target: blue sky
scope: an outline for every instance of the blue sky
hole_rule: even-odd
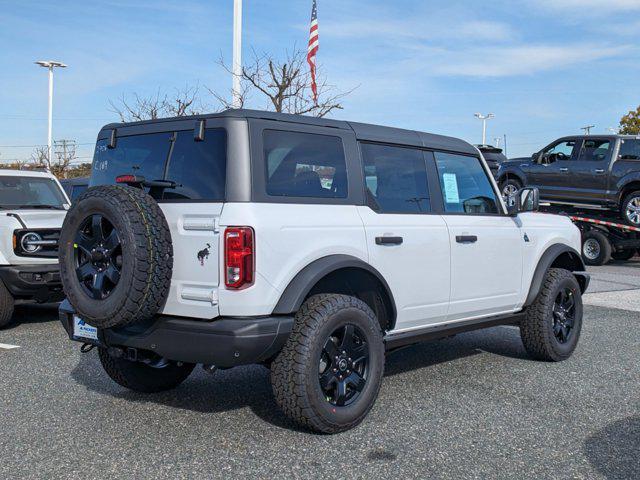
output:
[[[407,0],[318,0],[320,35],[319,65],[330,82],[345,90],[357,87],[334,117],[410,128],[460,137],[477,144],[480,140],[481,123],[473,117],[473,112],[493,112],[497,117],[489,122],[489,139],[507,134],[509,156],[530,154],[560,135],[579,133],[581,125],[596,124],[595,133],[617,125],[620,117],[640,103],[640,0],[489,0],[482,2],[467,0],[429,1]],[[29,158],[33,145],[46,143],[46,110],[47,80],[45,71],[32,63],[38,59],[55,59],[70,64],[69,69],[56,71],[54,118],[54,139],[73,138],[80,144],[82,157],[89,157],[99,126],[116,119],[109,106],[109,100],[135,92],[145,95],[198,84],[222,92],[229,90],[231,78],[215,63],[220,56],[231,57],[232,0],[191,1],[187,0],[19,1],[0,1],[0,161]],[[279,56],[287,49],[306,46],[311,0],[244,0],[244,54],[252,48]],[[252,107],[265,106],[255,99]]]

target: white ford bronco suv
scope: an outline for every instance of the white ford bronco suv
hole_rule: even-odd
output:
[[[70,202],[56,178],[51,173],[23,170],[0,169],[0,328],[8,325],[12,318],[15,303],[36,302],[40,303],[61,301],[64,297],[58,268],[58,240],[63,220]]]
[[[582,321],[582,297],[589,280],[580,257],[580,233],[568,218],[536,213],[537,190],[524,189],[509,212],[478,149],[456,138],[358,123],[246,110],[231,110],[216,114],[107,125],[99,132],[89,189],[74,202],[63,225],[60,252],[61,274],[67,300],[60,307],[60,319],[71,339],[82,343],[85,351],[96,345],[105,373],[122,386],[146,393],[177,387],[199,363],[210,371],[258,362],[270,368],[274,395],[286,416],[313,430],[332,433],[349,429],[362,421],[374,404],[383,376],[385,352],[416,342],[501,324],[519,324],[524,347],[535,358],[556,362],[570,357],[579,339]]]

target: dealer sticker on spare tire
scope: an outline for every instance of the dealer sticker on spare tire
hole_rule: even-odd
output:
[[[98,340],[97,332],[97,328],[93,327],[77,316],[74,315],[73,320],[73,332],[74,337],[78,337],[93,340]]]

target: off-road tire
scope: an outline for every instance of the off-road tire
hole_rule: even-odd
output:
[[[520,324],[520,335],[525,348],[530,356],[538,360],[558,362],[569,358],[575,349],[579,339],[582,325],[583,308],[580,287],[574,275],[569,270],[554,268],[550,268],[546,274],[540,291],[533,303],[526,310],[524,319]],[[553,319],[552,308],[560,289],[568,286],[572,290],[576,307],[574,325],[572,335],[567,343],[563,344],[558,341],[553,333]]]
[[[0,328],[7,326],[11,322],[14,311],[14,301],[13,297],[6,287],[2,281],[0,281]]]
[[[141,189],[118,185],[114,186],[101,186],[90,188],[74,202],[65,219],[60,236],[60,268],[63,287],[68,300],[81,318],[91,325],[100,328],[124,326],[135,321],[143,321],[152,317],[161,310],[168,296],[172,274],[173,254],[170,231],[163,213],[155,200]],[[77,232],[85,220],[93,214],[100,214],[118,229],[122,251],[122,266],[118,283],[108,297],[100,300],[92,298],[83,290],[75,271],[74,244]]]
[[[586,265],[599,266],[606,264],[611,259],[612,253],[612,246],[608,239],[604,234],[597,230],[589,230],[582,235],[582,257]],[[585,251],[588,242],[593,242],[596,241],[599,247],[599,253],[595,256],[588,255]]]
[[[621,261],[625,261],[629,260],[634,257],[637,253],[635,249],[627,249],[625,250],[620,250],[612,252],[611,256],[614,260]]]
[[[379,391],[384,369],[384,348],[382,332],[378,321],[372,310],[362,301],[354,297],[336,294],[323,294],[310,297],[302,306],[296,315],[293,329],[283,349],[271,364],[271,381],[276,401],[286,415],[301,426],[321,433],[337,433],[354,427],[362,421],[372,408]],[[345,323],[356,325],[363,333],[369,346],[369,372],[366,384],[360,395],[353,404],[339,407],[328,402],[321,389],[318,378],[320,353],[326,340],[334,329]]]
[[[107,349],[99,347],[98,352],[99,358],[103,368],[110,378],[120,385],[131,390],[144,393],[154,393],[173,389],[183,382],[191,373],[195,366],[194,364],[184,364],[178,365],[173,363],[161,368],[154,368],[143,363],[114,357],[109,354]]]
[[[640,227],[640,222],[635,222],[630,219],[627,215],[627,208],[629,204],[632,200],[640,198],[640,190],[634,191],[625,196],[622,203],[620,208],[620,212],[621,216],[626,223],[632,226],[636,227]]]

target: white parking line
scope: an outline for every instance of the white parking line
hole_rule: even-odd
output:
[[[0,349],[9,350],[15,349],[20,347],[16,345],[4,344],[0,343]]]

